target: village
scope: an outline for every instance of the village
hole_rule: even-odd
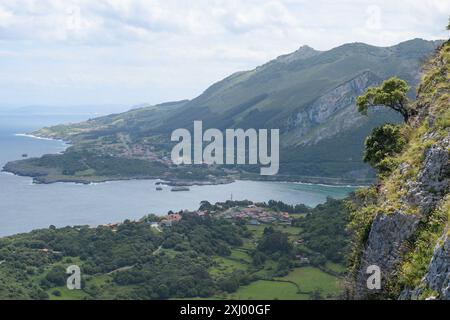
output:
[[[224,210],[217,210],[210,211],[198,210],[193,212],[185,211],[177,213],[170,213],[160,221],[151,223],[151,227],[161,232],[163,227],[170,227],[175,223],[179,222],[183,217],[183,213],[192,213],[199,216],[211,215],[233,221],[234,222],[244,222],[250,226],[270,225],[287,226],[292,226],[292,219],[288,212],[280,212],[264,207],[259,207],[252,204],[247,206],[237,206]],[[310,259],[302,254],[297,254],[295,257],[297,262],[301,265],[310,265]],[[293,241],[293,246],[304,246],[304,240],[300,237],[296,237]],[[217,206],[221,209],[221,205]]]
[[[276,223],[282,225],[291,225],[292,220],[288,212],[280,212],[274,211],[268,208],[259,207],[255,205],[250,205],[246,207],[234,207],[226,210],[218,215],[224,218],[231,220],[245,220],[248,224],[253,225],[267,224]]]
[[[288,213],[275,211],[269,208],[256,206],[252,204],[247,206],[236,206],[228,209],[211,211],[203,210],[190,211],[186,210],[175,213],[171,212],[164,216],[158,221],[152,221],[151,224],[152,227],[160,230],[164,227],[170,227],[175,223],[179,222],[183,218],[183,214],[191,213],[200,216],[211,215],[219,218],[223,218],[235,222],[245,222],[246,224],[255,226],[263,224],[273,224],[290,226],[292,222],[292,219]],[[102,226],[111,228],[114,232],[121,223],[111,223]]]
[[[249,205],[245,207],[236,206],[222,211],[210,211],[198,210],[190,213],[200,216],[213,215],[216,217],[223,218],[234,222],[243,221],[249,225],[272,224],[285,225],[289,226],[293,222],[288,212],[278,212],[271,209],[254,205]],[[157,222],[158,227],[169,226],[181,220],[183,212],[178,213],[173,213],[169,214],[158,223]],[[183,211],[187,213],[190,211]]]
[[[235,223],[243,223],[254,227],[266,225],[274,225],[287,227],[291,226],[293,218],[286,212],[277,211],[267,207],[262,207],[252,204],[245,206],[235,206],[227,209],[222,207],[220,204],[216,204],[216,210],[199,210],[193,211],[185,210],[178,212],[170,212],[164,216],[153,216],[148,221],[146,216],[138,221],[145,222],[149,224],[151,228],[159,232],[163,232],[165,228],[170,228],[175,224],[182,220],[184,214],[193,214],[200,217],[209,216],[226,219]],[[104,227],[109,229],[115,233],[124,222],[116,222],[100,225],[90,225],[89,228],[94,229],[98,227]],[[295,258],[300,265],[308,265],[310,262],[309,258],[302,255],[297,254]],[[37,250],[44,254],[62,254],[62,252],[52,250],[45,248]],[[300,246],[304,245],[304,239],[295,237],[295,240],[291,240],[294,246]]]

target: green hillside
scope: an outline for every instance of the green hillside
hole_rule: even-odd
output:
[[[81,226],[42,229],[23,234],[0,238],[0,299],[62,300],[157,299],[283,299],[296,300],[336,298],[341,293],[344,268],[344,259],[348,246],[348,234],[345,229],[348,214],[343,200],[330,200],[312,209],[302,205],[290,206],[277,202],[258,204],[268,215],[279,216],[279,207],[293,212],[290,226],[278,221],[256,225],[250,224],[250,218],[238,221],[224,218],[229,210],[245,212],[252,203],[248,201],[218,203],[214,205],[203,203],[201,216],[198,211],[180,213],[181,220],[166,224],[168,216],[147,215],[138,221],[127,220],[122,223],[103,225],[97,227]],[[72,265],[79,266],[81,273],[81,290],[70,290],[66,287],[68,275],[65,270]],[[334,230],[329,235],[323,230]]]

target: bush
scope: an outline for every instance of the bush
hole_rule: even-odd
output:
[[[387,159],[402,151],[406,143],[406,139],[402,136],[401,127],[400,125],[387,124],[376,128],[372,132],[372,134],[368,136],[365,142],[365,146],[364,161],[367,162],[381,173],[381,174],[391,172],[396,163],[391,159]]]
[[[55,297],[60,297],[61,296],[61,292],[58,290],[54,290],[53,292],[52,290],[52,295],[57,296]]]
[[[275,253],[281,253],[279,254],[288,253],[291,251],[292,247],[286,234],[278,231],[274,231],[264,235],[263,239],[259,243],[257,248],[258,250],[268,254]]]
[[[44,281],[47,286],[51,286],[56,287],[63,286],[66,284],[67,276],[65,269],[61,266],[55,266],[48,272],[46,276]]]

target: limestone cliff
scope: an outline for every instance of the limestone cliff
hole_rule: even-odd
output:
[[[358,191],[351,203],[353,214],[350,228],[354,234],[353,252],[351,257],[352,269],[347,292],[349,299],[450,299],[450,239],[449,235],[450,201],[449,189],[450,183],[450,42],[446,42],[434,55],[424,67],[422,80],[415,105],[417,113],[401,130],[407,142],[402,152],[388,159],[394,169],[388,174],[380,176],[379,183],[376,187]],[[368,267],[373,265],[378,266],[381,272],[381,289],[369,289],[367,285]]]

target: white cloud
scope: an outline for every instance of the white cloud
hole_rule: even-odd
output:
[[[6,27],[10,25],[13,20],[14,16],[12,13],[13,12],[8,11],[4,8],[0,7],[0,27]]]
[[[394,32],[406,34],[410,33],[433,34],[440,28],[443,34],[443,27],[438,24],[442,17],[450,13],[450,0],[400,0],[396,1],[378,0],[345,0],[341,1],[317,0],[313,2],[302,0],[214,0],[200,0],[193,2],[186,2],[178,0],[42,0],[0,0],[0,22],[1,30],[0,39],[19,40],[30,40],[44,43],[49,42],[61,42],[65,44],[80,44],[93,46],[112,45],[121,45],[128,42],[139,42],[144,43],[161,38],[170,40],[176,37],[221,37],[224,41],[228,37],[233,37],[240,46],[239,40],[249,34],[261,36],[258,41],[286,41],[286,38],[302,40],[312,38],[315,45],[322,48],[328,43],[332,43],[335,36],[339,37],[352,38],[345,31],[360,29],[376,32],[376,38],[381,34]],[[369,41],[369,37],[359,41]]]
[[[219,20],[215,22],[220,24],[228,30],[232,32],[248,32],[259,29],[277,29],[282,30],[285,28],[295,29],[299,27],[299,21],[288,9],[282,1],[264,1],[261,3],[245,3],[234,1],[227,1],[222,3],[222,9],[217,9],[215,16]]]
[[[192,1],[170,0],[0,0],[0,86],[8,89],[0,89],[0,100],[20,104],[29,102],[20,100],[14,90],[22,90],[21,85],[31,92],[30,99],[45,97],[46,101],[35,101],[41,103],[56,103],[70,99],[84,103],[93,103],[88,99],[107,99],[131,104],[144,101],[154,102],[182,98],[192,98],[212,83],[233,72],[254,67],[279,55],[291,52],[304,44],[323,50],[349,42],[364,42],[382,46],[386,46],[417,37],[436,39],[448,37],[445,27],[450,13],[450,0],[314,0],[202,0]],[[51,93],[51,87],[65,89]],[[41,94],[42,87],[49,91],[45,95]],[[93,93],[85,88],[94,88],[98,94]]]

